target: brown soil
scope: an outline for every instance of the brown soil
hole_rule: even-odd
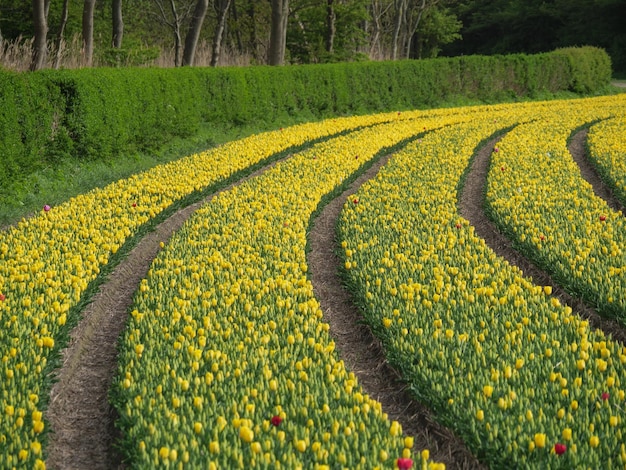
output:
[[[342,284],[338,274],[341,261],[336,254],[335,229],[345,199],[367,180],[374,177],[381,166],[388,161],[387,157],[380,160],[358,179],[342,194],[329,203],[315,220],[309,236],[310,248],[307,258],[315,295],[319,301],[326,321],[330,326],[330,333],[336,343],[336,347],[348,370],[354,372],[361,386],[369,396],[379,401],[390,419],[398,421],[401,425],[404,433],[414,437],[416,449],[429,449],[431,459],[436,462],[444,462],[449,469],[483,468],[461,440],[448,429],[437,423],[428,409],[413,399],[399,374],[386,361],[382,347],[377,339],[365,324],[349,293]]]
[[[552,286],[553,296],[557,297],[561,302],[570,306],[574,312],[587,319],[594,328],[598,328],[623,343],[626,339],[626,330],[620,323],[615,320],[603,318],[591,307],[578,298],[572,297],[561,287],[554,282],[551,276],[514,249],[511,240],[501,233],[486,215],[483,209],[486,179],[489,168],[491,151],[500,138],[496,138],[485,144],[475,155],[459,201],[459,211],[475,228],[476,235],[484,239],[486,243],[495,253],[504,258],[511,264],[520,268],[526,276],[532,278],[534,283],[539,285]],[[614,199],[606,187],[602,184],[586,157],[585,142],[587,131],[583,130],[574,135],[568,148],[574,159],[578,163],[583,177],[593,185],[595,194],[608,200]]]
[[[107,395],[116,367],[116,346],[118,338],[125,325],[127,313],[135,292],[157,254],[160,242],[167,242],[172,235],[204,201],[181,210],[158,226],[155,231],[145,236],[110,275],[86,309],[78,326],[73,330],[68,348],[62,352],[62,367],[57,371],[47,414],[51,429],[46,465],[51,469],[121,469],[126,468],[114,446],[119,435],[113,424],[117,415],[108,402]],[[336,219],[341,208],[342,195],[330,203],[317,220],[310,236],[314,253],[308,255],[315,292],[325,311],[325,319],[331,323],[331,330],[341,355],[370,396],[381,401],[385,412],[402,424],[404,432],[416,437],[415,448],[429,448],[433,460],[447,463],[447,468],[481,468],[478,463],[461,441],[448,430],[435,422],[428,411],[410,398],[398,375],[385,361],[379,344],[366,327],[360,323],[358,314],[336,276],[337,259],[334,253],[333,237]],[[352,190],[374,175],[383,163],[383,159],[353,184]],[[265,167],[249,176],[254,177],[269,167]]]
[[[144,237],[108,278],[85,311],[82,319],[72,333],[70,343],[62,356],[62,367],[58,370],[46,416],[51,426],[47,464],[50,469],[112,469],[125,467],[112,445],[117,437],[114,426],[115,414],[108,402],[107,395],[116,366],[116,345],[135,291],[158,252],[160,241],[165,242],[204,201],[181,210],[157,227],[155,231]],[[336,246],[334,239],[336,221],[347,193],[352,192],[367,179],[373,177],[386,159],[382,159],[356,181],[348,191],[329,203],[315,222],[310,235],[311,250],[308,256],[312,282],[339,351],[349,370],[354,372],[365,392],[382,403],[390,418],[399,421],[406,433],[415,437],[417,448],[429,448],[433,460],[447,463],[447,468],[481,468],[480,464],[460,440],[448,429],[439,425],[428,410],[412,399],[398,374],[386,362],[380,345],[362,321],[358,311],[337,276],[339,260],[335,254]],[[512,249],[510,242],[497,231],[482,211],[482,192],[494,140],[483,147],[477,154],[467,179],[460,207],[462,215],[470,220],[478,232],[497,253],[519,266],[538,283],[552,286],[556,295],[592,321],[595,326],[610,332],[623,342],[625,338],[624,329],[613,322],[603,319],[580,302],[571,299],[543,273]],[[264,168],[249,176],[255,176],[268,168]],[[579,151],[572,147],[573,154]]]
[[[599,197],[605,200],[611,209],[622,212],[623,215],[626,214],[623,204],[615,197],[610,189],[601,179],[588,159],[586,147],[586,141],[588,133],[588,129],[583,129],[572,136],[568,148],[572,156],[574,161],[578,166],[584,179],[586,179],[592,186],[594,193]]]
[[[72,332],[70,343],[62,355],[62,365],[56,376],[57,383],[52,387],[50,403],[46,414],[52,429],[48,450],[47,467],[51,469],[112,469],[121,467],[122,461],[113,446],[117,434],[114,427],[115,413],[108,401],[108,391],[116,368],[117,356],[116,346],[118,338],[125,326],[127,313],[140,282],[146,275],[150,265],[160,249],[160,241],[166,242],[200,204],[200,202],[177,212],[144,238],[116,268],[83,313],[83,318]]]
[[[117,365],[117,341],[126,323],[127,314],[135,293],[160,248],[160,242],[166,243],[170,238],[200,206],[213,198],[214,194],[203,200],[183,208],[156,227],[154,231],[143,237],[129,254],[113,271],[86,308],[78,325],[73,329],[68,347],[62,352],[61,366],[56,372],[46,416],[51,428],[46,464],[49,469],[77,469],[104,470],[124,468],[122,460],[114,446],[118,433],[114,425],[116,414],[108,401],[108,393]],[[256,176],[276,164],[274,163],[252,173],[240,181]],[[229,190],[234,183],[221,190]]]

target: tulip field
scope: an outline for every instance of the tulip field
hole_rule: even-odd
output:
[[[565,288],[595,307],[599,314],[626,322],[626,225],[622,214],[611,210],[587,185],[567,150],[567,140],[578,128],[589,127],[589,158],[617,197],[626,200],[626,95],[592,98],[389,113],[331,119],[263,133],[164,165],[50,207],[0,233],[0,468],[44,468],[49,431],[45,415],[52,371],[87,298],[126,246],[142,236],[147,225],[196,194],[210,194],[264,164],[268,169],[221,192],[201,206],[161,250],[137,290],[119,344],[118,363],[110,395],[119,416],[123,450],[132,468],[442,468],[362,389],[355,374],[344,365],[310,282],[307,261],[307,237],[314,215],[378,157],[395,152],[379,173],[347,198],[336,231],[343,276],[373,333],[381,340],[388,361],[401,373],[413,395],[467,443],[468,448],[490,468],[626,468],[626,347],[600,331],[552,296],[550,287],[538,285],[490,249],[458,212],[458,195],[474,152],[495,134],[503,137],[492,151],[484,210],[521,251],[552,275]]]
[[[502,171],[493,171],[488,179],[487,194],[487,209],[497,224],[519,244],[521,250],[539,264],[552,271],[559,283],[586,300],[607,316],[614,316],[626,325],[626,273],[621,271],[626,265],[626,220],[621,213],[610,210],[605,201],[594,196],[591,186],[583,180],[566,148],[566,142],[572,130],[598,119],[607,119],[594,127],[594,141],[599,134],[604,136],[602,144],[593,144],[591,155],[599,155],[595,161],[600,168],[606,168],[611,186],[623,189],[626,180],[623,131],[618,130],[623,121],[615,118],[611,109],[601,112],[583,108],[566,112],[556,109],[552,111],[560,116],[546,114],[546,118],[519,125],[506,135],[498,145],[498,151],[493,158],[493,165]]]

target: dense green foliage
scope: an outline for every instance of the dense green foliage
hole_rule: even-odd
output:
[[[72,71],[46,71],[42,73],[63,94],[65,107],[62,125],[70,138],[62,150],[77,158],[96,158],[105,159],[138,149],[153,149],[162,144],[168,137],[191,135],[197,128],[202,117],[201,113],[202,99],[197,100],[194,91],[204,88],[198,76],[190,70],[156,69],[145,70],[137,69],[110,69],[105,68],[96,70],[84,69]]]
[[[397,46],[397,58],[431,58],[441,54],[446,56],[524,53],[529,54],[551,51],[557,48],[590,45],[605,49],[611,58],[615,75],[622,77],[626,75],[626,31],[622,25],[626,14],[626,0],[345,0],[330,2],[323,0],[291,0],[287,29],[286,60],[290,63],[314,63],[356,60],[364,56],[374,59],[392,58],[392,49]],[[159,56],[166,57],[173,48],[176,24],[183,36],[188,29],[195,0],[174,0],[171,4],[178,14],[175,18],[170,8],[160,9],[154,0],[125,0],[123,4],[124,34],[121,49],[111,49],[112,17],[111,2],[97,2],[94,20],[95,60],[98,65],[131,65],[150,64]],[[222,56],[235,59],[227,63],[266,64],[271,10],[270,1],[246,0],[231,0],[227,18],[227,25],[222,44],[224,50]],[[32,3],[16,0],[0,0],[0,36],[11,41],[33,36]],[[68,20],[64,33],[65,41],[80,37],[82,26],[83,2],[70,2]],[[63,0],[50,0],[48,19],[50,45],[56,43],[60,30]],[[218,19],[217,0],[209,10],[202,29],[201,42],[210,48],[214,40]]]
[[[0,183],[29,173],[66,157],[83,160],[96,159],[106,160],[139,150],[155,149],[172,137],[193,135],[201,122],[229,122],[237,125],[255,122],[275,122],[283,116],[309,116],[313,118],[404,109],[431,107],[456,98],[489,101],[526,97],[569,90],[578,93],[593,93],[609,83],[611,72],[609,59],[604,51],[594,48],[560,50],[540,55],[483,56],[448,58],[419,61],[361,62],[283,67],[150,69],[136,68],[112,69],[107,68],[54,71],[48,70],[32,74],[0,73],[3,91],[0,112],[1,160]]]
[[[626,31],[623,25],[626,14],[626,0],[620,0],[483,0],[462,0],[454,4],[451,9],[463,24],[461,31],[462,39],[443,47],[444,55],[477,54],[537,53],[570,46],[591,45],[604,48],[611,57],[614,71],[619,75],[626,73]]]
[[[22,75],[0,71],[0,186],[8,179],[16,176],[22,172],[31,170],[41,164],[45,160],[53,160],[54,155],[53,146],[48,148],[55,140],[59,122],[58,117],[61,111],[61,100],[58,88],[48,86],[48,82],[39,75]]]

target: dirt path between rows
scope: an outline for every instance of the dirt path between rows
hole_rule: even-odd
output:
[[[160,249],[160,241],[167,242],[171,236],[202,203],[197,203],[177,212],[157,227],[155,231],[148,234],[115,269],[83,312],[83,318],[72,332],[69,346],[62,352],[62,365],[56,377],[58,381],[52,388],[49,406],[46,415],[52,428],[46,464],[49,469],[75,469],[108,470],[123,467],[121,458],[115,450],[114,445],[117,435],[114,425],[116,414],[108,401],[108,393],[117,365],[117,341],[126,323],[127,313],[140,282],[146,275],[151,264]]]
[[[589,320],[591,326],[600,329],[623,343],[626,342],[626,330],[618,321],[601,317],[594,309],[578,298],[574,298],[561,287],[554,282],[551,276],[517,251],[513,246],[512,241],[500,232],[487,216],[483,208],[486,180],[490,163],[490,157],[492,150],[501,137],[497,137],[486,143],[474,156],[459,202],[459,211],[474,227],[477,235],[485,240],[486,244],[497,254],[521,269],[526,277],[531,277],[534,283],[539,285],[552,286],[552,295],[558,298],[562,303],[570,306],[574,312]],[[593,187],[596,194],[618,207],[619,203],[615,200],[606,186],[602,183],[586,157],[585,142],[587,130],[578,131],[572,138],[568,148],[574,160],[579,166],[582,175]]]
[[[601,179],[589,160],[587,155],[586,142],[589,129],[583,129],[572,136],[568,148],[572,156],[574,161],[578,166],[584,179],[591,184],[595,194],[606,201],[610,208],[616,211],[622,212],[622,215],[626,214],[624,206],[613,194],[609,187]]]
[[[364,321],[350,294],[344,286],[339,276],[340,260],[336,253],[340,248],[335,239],[337,223],[344,201],[366,181],[373,178],[390,157],[388,156],[381,159],[355,181],[346,191],[326,205],[314,222],[309,236],[310,248],[307,258],[315,295],[319,302],[324,315],[324,321],[330,324],[330,333],[336,344],[336,348],[348,369],[356,375],[359,383],[367,394],[381,403],[383,411],[387,413],[390,419],[398,421],[401,425],[404,433],[415,438],[415,449],[429,449],[432,461],[445,463],[447,469],[469,469],[484,468],[461,440],[449,429],[437,423],[429,410],[411,397],[408,388],[399,375],[386,361],[383,348]]]
[[[52,430],[47,451],[47,468],[54,470],[84,469],[95,470],[125,469],[121,457],[114,447],[119,434],[115,427],[116,413],[108,402],[108,393],[117,365],[117,341],[125,326],[128,310],[132,303],[134,294],[159,251],[161,242],[167,243],[170,238],[199,207],[209,201],[218,194],[273,167],[278,162],[273,162],[200,201],[179,210],[156,227],[154,231],[142,238],[129,254],[112,272],[84,311],[77,327],[73,329],[68,347],[62,352],[61,368],[57,371],[46,415]]]
[[[113,446],[119,436],[114,426],[116,414],[108,401],[108,393],[116,368],[116,347],[118,338],[125,326],[127,314],[135,292],[159,250],[161,241],[166,243],[200,205],[211,199],[215,195],[178,211],[140,241],[127,257],[114,269],[86,309],[79,324],[72,332],[68,348],[62,352],[62,365],[57,374],[46,416],[52,430],[48,447],[47,468],[52,469],[82,469],[99,470],[125,468],[121,457]],[[316,254],[310,259],[313,284],[325,310],[325,321],[330,322],[336,345],[349,367],[358,377],[366,393],[382,402],[384,411],[402,424],[405,433],[416,436],[416,449],[429,448],[433,460],[448,463],[447,468],[481,468],[478,463],[461,441],[448,430],[437,424],[425,409],[410,399],[398,376],[385,362],[380,347],[367,328],[362,326],[337,277],[333,238],[335,231],[335,221],[344,199],[340,196],[329,204],[317,221],[310,235]],[[352,184],[351,191],[375,174],[386,159],[380,161]],[[254,177],[271,167],[271,164],[246,177]]]
[[[195,210],[212,197],[177,212],[144,238],[114,270],[86,309],[79,324],[72,332],[70,343],[62,355],[62,366],[57,373],[57,383],[53,386],[46,416],[52,430],[48,450],[47,466],[51,469],[88,469],[92,470],[124,468],[120,455],[115,451],[114,442],[118,436],[114,427],[115,413],[107,401],[108,392],[116,367],[116,348],[117,340],[126,323],[126,316],[136,290],[158,252],[160,241],[167,242]],[[372,178],[389,157],[381,160],[354,182],[346,192],[329,203],[314,223],[309,236],[311,249],[308,255],[312,282],[337,347],[349,370],[354,372],[365,392],[382,403],[390,418],[400,421],[405,433],[415,436],[417,448],[429,448],[432,460],[446,463],[448,468],[478,468],[482,467],[460,439],[436,422],[426,408],[412,400],[400,377],[386,362],[380,345],[367,328],[338,277],[338,260],[334,241],[336,222],[347,194],[354,191],[367,179]],[[494,140],[483,147],[475,156],[471,172],[468,176],[460,205],[462,215],[475,225],[477,234],[485,239],[496,252],[519,266],[539,284],[553,285],[549,277],[513,250],[509,240],[501,236],[482,211],[482,194]],[[586,306],[570,299],[577,311],[591,320],[592,324],[609,332],[622,341],[626,338],[623,328],[601,318]],[[554,293],[566,303],[569,297],[557,286],[553,286]],[[268,169],[270,165],[248,176],[253,177]],[[573,154],[579,151],[572,147]]]

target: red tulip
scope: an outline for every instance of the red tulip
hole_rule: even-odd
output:
[[[567,446],[564,444],[560,443],[556,443],[554,448],[557,455],[561,455],[565,453],[567,449]]]
[[[0,293],[0,301],[4,301],[6,298],[6,296],[4,294]]]
[[[599,217],[600,221],[604,221],[606,220],[606,216],[604,215],[602,215]]]
[[[355,198],[354,200],[353,198],[353,203],[355,204],[359,204],[357,203],[359,202],[357,198]]]
[[[608,392],[603,392],[601,396],[602,400],[606,401],[607,400],[609,399],[610,395]]]
[[[283,420],[284,419],[277,415],[276,415],[271,418],[271,424],[275,426],[279,426]]]
[[[132,207],[137,207],[137,203],[133,202],[132,205]]]
[[[409,469],[411,468],[413,464],[413,460],[409,458],[398,458],[397,461],[397,465],[399,469]]]
[[[499,148],[495,147],[494,147],[493,151],[497,153],[498,151],[499,153]]]
[[[47,205],[44,205],[43,209],[46,213],[47,212],[51,210],[51,206],[50,206],[46,204]]]

